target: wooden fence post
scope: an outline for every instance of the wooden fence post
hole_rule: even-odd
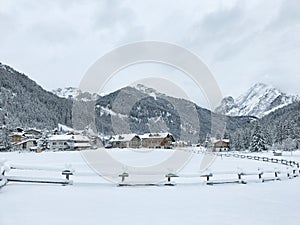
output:
[[[119,175],[120,178],[121,176],[121,182],[123,183],[124,182],[126,177],[129,177],[129,174],[125,172]]]
[[[62,170],[62,175],[65,175],[67,180],[69,180],[71,175],[73,175],[73,173],[69,170],[64,170],[63,172]]]

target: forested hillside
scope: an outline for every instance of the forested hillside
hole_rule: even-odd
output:
[[[139,134],[147,132],[171,132],[177,140],[191,141],[193,143],[203,142],[207,137],[230,138],[232,149],[240,150],[251,149],[256,151],[274,147],[284,149],[291,149],[299,147],[300,115],[300,103],[296,102],[275,111],[260,119],[249,116],[241,116],[235,117],[219,115],[201,107],[192,102],[182,99],[170,97],[160,93],[153,95],[131,87],[123,88],[105,96],[100,97],[95,101],[78,101],[59,97],[45,90],[26,76],[5,65],[0,64],[0,127],[4,126],[9,129],[20,127],[29,128],[52,129],[56,127],[58,123],[70,126],[74,125],[78,130],[94,124],[93,128],[99,133],[107,135],[132,132]],[[222,128],[222,121],[226,122],[225,137]],[[211,133],[212,127],[216,127],[215,132]]]
[[[250,124],[242,129],[238,129],[230,135],[232,142],[232,148],[237,150],[242,149],[257,149],[256,145],[260,146],[259,150],[263,150],[265,148],[269,148],[285,150],[291,150],[299,147],[300,139],[300,102],[296,102],[284,107],[279,109],[271,113],[259,120],[255,122]],[[256,144],[253,140],[257,139]],[[257,140],[258,135],[259,137]]]
[[[71,110],[72,102],[66,99],[60,98],[53,94],[46,91],[25,75],[18,72],[8,66],[0,64],[0,125],[6,124],[9,128],[18,127],[32,127],[44,129],[45,128],[52,129],[56,127],[58,123],[69,125],[71,125]]]

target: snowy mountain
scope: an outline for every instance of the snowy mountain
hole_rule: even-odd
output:
[[[142,84],[137,84],[134,86],[132,87],[139,91],[154,98],[155,100],[158,97],[163,97],[167,95],[163,94],[152,88],[150,88]]]
[[[59,88],[51,91],[54,93],[54,94],[62,98],[77,100],[84,101],[96,101],[99,97],[99,95],[95,93],[93,94],[87,92],[83,92],[79,89],[74,87],[67,87],[65,88]]]
[[[82,129],[88,125],[90,121],[95,120],[96,129],[100,133],[107,135],[111,135],[121,133],[133,133],[142,134],[150,132],[171,132],[178,141],[178,139],[197,143],[199,140],[204,141],[207,135],[211,133],[212,126],[220,126],[220,121],[223,117],[213,113],[209,110],[200,107],[194,103],[189,101],[168,96],[158,92],[152,89],[138,84],[138,87],[125,87],[109,94],[99,98],[94,105],[89,105],[89,102],[75,102],[75,108],[79,112],[73,111],[73,127],[77,129]],[[246,124],[250,123],[253,119],[252,117],[224,117],[227,123],[226,128],[227,132],[231,132],[236,129],[242,127]],[[214,118],[214,122],[212,125],[212,118]],[[221,132],[218,128],[216,132]]]
[[[58,123],[69,125],[71,125],[72,107],[72,102],[65,99],[60,98],[53,94],[47,91],[23,74],[6,65],[0,63],[0,127],[3,125],[7,125],[10,129],[16,127],[33,127],[41,129],[48,128],[50,129],[56,127]]]
[[[85,95],[85,94],[73,88],[56,90],[56,95],[45,90],[25,75],[14,70],[13,68],[0,64],[0,127],[5,125],[10,129],[17,127],[21,127],[26,128],[30,127],[54,129],[60,124],[77,129],[84,129],[88,126],[105,135],[110,135],[127,132],[141,134],[149,132],[170,132],[178,139],[196,143],[200,140],[205,140],[206,136],[212,132],[212,126],[219,126],[219,122],[222,117],[187,100],[171,97],[141,85],[134,87],[126,87],[106,95],[98,97],[96,101],[88,101],[94,96],[88,93],[86,94],[91,97],[81,97],[81,101],[77,101],[79,95]],[[226,127],[228,133],[251,122],[253,118],[247,117],[225,117],[227,122]]]
[[[58,88],[51,91],[51,92],[59,97],[67,99],[77,100],[86,101],[95,101],[101,96],[95,93],[94,94],[87,92],[81,92],[83,91],[78,88],[74,87],[67,87],[63,88]],[[145,94],[153,97],[156,98],[156,96],[164,96],[164,94],[157,92],[155,89],[147,87],[142,84],[137,84],[131,87],[134,88],[139,91]],[[106,95],[108,94],[102,94],[102,96]]]
[[[258,83],[253,86],[244,94],[235,99],[230,96],[223,99],[220,106],[216,108],[215,112],[231,116],[254,116],[260,118],[278,109],[288,105],[294,102],[299,101],[299,97],[297,96],[288,95],[284,93],[272,86],[261,83]]]

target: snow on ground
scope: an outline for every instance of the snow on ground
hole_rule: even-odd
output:
[[[71,163],[73,168],[86,176],[73,176],[74,185],[70,186],[48,185],[17,183],[10,183],[0,190],[1,207],[0,214],[0,225],[54,225],[102,225],[123,224],[138,225],[142,224],[157,225],[165,225],[169,224],[176,225],[186,224],[191,225],[218,225],[233,225],[237,224],[250,225],[280,225],[284,224],[295,225],[300,225],[300,215],[298,211],[300,204],[300,177],[295,179],[262,183],[256,182],[250,182],[246,184],[229,184],[210,186],[203,184],[204,179],[195,178],[186,180],[182,183],[180,178],[174,179],[179,185],[173,186],[126,187],[119,187],[104,180],[95,174],[86,164],[79,152],[64,152],[20,153],[14,152],[12,153],[0,153],[0,158],[6,158],[9,163],[56,168],[69,168]],[[254,171],[259,167],[263,169],[285,169],[283,166],[236,158],[218,157],[213,164],[209,171],[236,171],[241,169]],[[172,150],[158,150],[150,152],[136,153],[126,149],[124,150],[110,150],[113,157],[120,159],[129,164],[138,165],[142,162],[151,164],[162,159],[168,157],[172,154]],[[29,176],[55,178],[62,178],[59,171],[19,171],[11,170],[7,175]],[[196,173],[199,169],[203,154],[195,154],[187,166],[181,173]],[[300,161],[300,152],[295,152],[292,156],[286,152],[283,158]],[[271,152],[261,154],[270,156]]]

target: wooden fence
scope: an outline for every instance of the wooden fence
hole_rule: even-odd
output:
[[[161,184],[166,185],[175,185],[175,181],[180,183],[180,178],[199,178],[199,182],[209,185],[226,184],[245,184],[252,181],[259,182],[275,181],[279,180],[290,179],[300,176],[299,163],[295,161],[283,159],[265,157],[265,156],[248,155],[226,152],[228,153],[220,153],[197,150],[185,150],[184,151],[191,151],[196,154],[209,154],[214,155],[217,157],[232,157],[244,160],[251,160],[260,161],[264,163],[271,163],[286,166],[286,170],[261,170],[259,169],[255,171],[218,171],[189,174],[177,173],[169,173],[165,175],[165,181]],[[58,178],[58,179],[27,177],[7,176],[4,174],[8,171],[2,169],[2,173],[0,177],[0,187],[5,186],[7,182],[22,182],[48,184],[70,185],[74,182],[70,180],[71,176],[95,176],[96,174],[92,172],[77,171],[70,168],[61,168],[29,166],[23,165],[11,164],[8,169],[15,170],[19,170],[52,171],[59,172],[65,179]],[[132,185],[126,182],[129,177],[135,174],[124,172],[120,174],[100,175],[98,176],[104,177],[111,176],[118,177],[120,180],[118,184],[120,186]],[[139,174],[144,176],[153,175],[150,170],[149,173]],[[146,186],[151,184],[142,184]],[[228,176],[232,176],[229,179]],[[3,168],[2,164],[1,168]]]

